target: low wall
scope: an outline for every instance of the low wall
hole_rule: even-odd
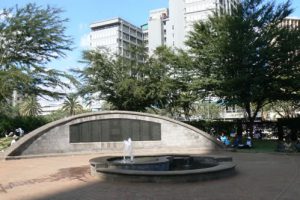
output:
[[[214,138],[202,131],[184,123],[165,117],[144,113],[121,111],[110,111],[108,112],[99,112],[87,113],[70,117],[53,122],[39,128],[26,135],[18,141],[5,152],[5,157],[51,154],[68,153],[98,152],[105,151],[122,151],[123,147],[123,140],[131,137],[133,141],[133,149],[140,149],[167,148],[182,148],[184,147],[197,148],[205,150],[214,150],[223,148],[223,145]]]

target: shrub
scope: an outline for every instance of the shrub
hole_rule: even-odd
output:
[[[0,137],[6,136],[5,135],[5,133],[9,133],[10,131],[14,131],[15,129],[20,127],[27,133],[49,122],[42,116],[25,116],[9,117],[5,115],[0,115]]]
[[[231,131],[236,130],[236,124],[238,123],[231,121],[210,121],[201,120],[197,121],[186,121],[184,122],[195,127],[208,133],[210,133],[211,129],[213,128],[216,134],[220,134],[222,132],[226,132],[224,133],[229,134]]]

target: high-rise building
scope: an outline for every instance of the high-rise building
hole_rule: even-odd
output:
[[[91,48],[104,47],[109,50],[109,52],[113,54],[117,54],[127,58],[132,58],[129,50],[131,46],[138,46],[143,44],[143,38],[142,29],[136,26],[135,26],[121,18],[114,18],[111,19],[93,23],[90,26],[91,30],[90,37],[90,44]]]
[[[288,17],[284,19],[282,23],[282,26],[296,29],[298,28],[299,30],[300,26],[300,18],[294,17]]]
[[[149,41],[147,40],[149,39],[148,36],[149,32],[148,34],[148,24],[146,23],[147,24],[143,24],[141,27],[143,35],[143,41],[145,46],[148,52],[149,49],[148,44]]]
[[[166,25],[166,24],[168,20],[169,13],[167,8],[160,8],[162,9],[151,10],[148,22],[148,29],[147,36],[148,34],[147,41],[148,41],[147,46],[149,50],[149,52],[151,55],[156,48],[157,47],[162,45],[166,45],[167,36],[166,35],[167,30]]]
[[[236,6],[239,0],[169,0],[169,20],[167,24],[167,38],[166,45],[172,47],[177,48],[181,48],[185,49],[186,47],[184,43],[187,38],[188,33],[193,29],[194,23],[200,20],[207,20],[209,16],[215,12],[219,12],[220,14],[227,13],[231,14],[232,7]]]
[[[284,19],[283,20],[281,24],[284,27],[286,27],[290,29],[298,29],[299,31],[300,27],[300,18],[296,17],[287,17]],[[296,55],[299,55],[300,53],[300,47],[299,49],[295,51]]]
[[[181,48],[186,49],[185,41],[189,32],[193,29],[193,24],[200,20],[206,20],[213,12],[217,12],[221,14],[226,13],[231,13],[233,7],[236,7],[239,0],[169,0],[169,8],[163,8],[150,11],[150,14],[148,22],[147,37],[147,42],[149,49],[150,56],[157,46],[165,45],[174,48]]]
[[[138,46],[144,43],[148,49],[150,56],[158,46],[165,45],[174,48],[181,48],[185,49],[186,47],[184,43],[187,38],[188,33],[191,31],[195,22],[201,20],[206,20],[210,14],[214,12],[225,13],[231,13],[232,8],[236,6],[239,0],[169,0],[169,8],[163,8],[152,10],[150,12],[148,22],[140,28],[120,18],[116,18],[93,23],[90,27],[91,28],[90,39],[90,46],[93,48],[102,46],[119,55],[130,58],[130,53],[128,49],[130,45]]]

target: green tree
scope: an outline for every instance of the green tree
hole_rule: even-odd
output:
[[[295,99],[299,98],[300,62],[299,45],[300,47],[300,29],[293,29],[288,27],[282,26],[283,19],[292,13],[290,0],[277,6],[274,2],[266,2],[263,0],[244,0],[233,10],[232,15],[221,15],[215,14],[206,21],[195,24],[194,29],[190,34],[187,43],[191,52],[195,57],[197,64],[198,75],[202,82],[202,86],[208,91],[212,91],[218,96],[222,98],[227,105],[237,105],[245,109],[247,113],[251,128],[259,110],[266,104],[278,100]]]
[[[222,110],[222,107],[218,104],[214,102],[200,101],[194,105],[195,107],[195,113],[196,115],[201,117],[201,119],[205,119],[209,120],[220,119],[220,114]]]
[[[19,106],[19,111],[21,116],[37,116],[42,112],[42,108],[38,101],[36,96],[27,96]]]
[[[12,96],[12,91],[17,88],[20,87],[20,88],[24,85],[29,81],[28,76],[24,74],[19,70],[16,68],[15,67],[5,70],[0,70],[0,103],[6,106],[10,106],[6,104],[8,104],[8,100],[11,100]],[[0,111],[1,112],[2,112],[2,108]]]
[[[60,110],[56,110],[50,113],[49,114],[44,116],[45,119],[48,123],[54,121],[64,118],[70,115],[69,114],[67,111],[66,111],[59,109]]]
[[[4,101],[11,96],[12,90],[16,90],[22,94],[44,95],[57,97],[63,94],[61,93],[52,91],[54,87],[67,87],[69,86],[59,79],[62,77],[72,78],[68,74],[55,70],[46,68],[45,65],[50,61],[57,58],[65,56],[64,52],[70,50],[71,38],[65,35],[65,29],[64,24],[67,20],[60,17],[62,10],[48,6],[43,8],[31,3],[21,8],[17,6],[13,8],[3,9],[0,15],[0,76],[0,101]]]
[[[115,109],[137,111],[145,111],[147,107],[160,104],[159,100],[162,93],[160,86],[161,85],[160,80],[160,69],[155,69],[151,68],[145,49],[141,47],[142,48],[132,48],[131,55],[131,59],[125,58],[118,55],[112,55],[100,49],[83,52],[83,58],[87,66],[84,70],[77,70],[83,81],[83,85],[79,89],[80,93],[88,97],[92,97],[92,94],[99,94],[95,98],[98,100],[104,100],[111,104]]]
[[[83,108],[81,104],[78,101],[78,96],[74,94],[69,94],[66,98],[63,104],[62,110],[68,112],[68,113],[70,116],[73,115],[78,114],[82,112],[83,112]]]
[[[87,66],[84,70],[78,71],[84,81],[84,83],[80,90],[82,94],[88,94],[87,97],[94,96],[90,94],[99,94],[98,99],[108,101],[113,108],[121,110],[143,111],[150,110],[156,113],[162,113],[166,111],[173,117],[183,116],[188,120],[193,109],[192,105],[199,97],[198,88],[194,86],[193,64],[194,63],[187,53],[181,50],[173,50],[164,46],[157,48],[152,56],[148,58],[144,49],[138,48],[134,48],[132,52],[134,59],[127,59],[117,55],[112,56],[100,50],[95,50],[84,52],[84,56]]]
[[[300,108],[300,104],[299,101],[275,101],[277,102],[273,102],[265,107],[264,109],[270,112],[271,111],[275,112],[282,118],[293,118],[297,117],[297,112]]]
[[[162,102],[162,108],[166,109],[173,117],[180,117],[184,116],[187,121],[191,115],[194,110],[193,104],[201,97],[201,93],[195,85],[197,80],[194,79],[194,63],[188,53],[180,49],[174,50],[165,46],[161,46],[156,49],[153,56],[151,65],[153,68],[159,66],[159,68],[164,70],[162,74],[161,84],[159,87],[164,92],[165,96],[163,96],[164,102]]]

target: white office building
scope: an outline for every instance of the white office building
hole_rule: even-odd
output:
[[[186,47],[184,43],[186,41],[188,34],[193,28],[194,23],[200,20],[207,20],[209,16],[215,12],[219,12],[220,14],[227,13],[231,13],[231,9],[237,5],[238,0],[169,0],[169,21],[167,24],[167,46],[175,48],[181,48],[185,49]]]
[[[140,27],[135,26],[121,18],[115,18],[93,23],[90,26],[91,30],[90,37],[90,45],[92,48],[99,47],[106,47],[111,53],[118,54],[122,56],[130,58],[130,53],[128,49],[130,45],[138,46],[144,43],[149,50],[150,56],[158,46],[165,45],[174,48],[181,48],[185,49],[186,47],[184,43],[187,38],[188,33],[191,31],[195,22],[201,20],[206,20],[213,12],[226,13],[231,13],[232,7],[236,6],[239,0],[169,0],[169,8],[163,8],[152,10],[150,12],[148,22]]]
[[[149,47],[148,46],[149,41],[147,40],[149,39],[148,36],[149,35],[148,28],[148,23],[144,24],[141,26],[141,27],[143,35],[143,42],[148,52]]]
[[[148,28],[147,32],[148,36],[148,40],[147,41],[149,49],[149,54],[152,54],[156,47],[164,45],[174,48],[181,48],[185,49],[186,47],[184,43],[187,38],[188,33],[193,29],[193,24],[200,20],[206,20],[213,12],[224,13],[231,13],[233,7],[236,7],[239,0],[169,0],[169,8],[158,9],[150,11],[150,14],[148,22]]]
[[[164,45],[166,45],[166,42],[167,38],[166,33],[167,29],[166,24],[168,20],[169,13],[167,8],[160,8],[162,9],[151,10],[148,22],[148,28],[147,32],[143,32],[148,36],[147,39],[147,46],[149,50],[149,54],[151,55],[155,49],[159,46]]]
[[[282,26],[296,29],[298,28],[299,30],[300,26],[300,18],[296,17],[289,17],[285,18],[281,24]]]
[[[135,26],[121,18],[115,18],[111,19],[93,23],[90,26],[91,30],[90,37],[90,44],[91,48],[102,47],[106,48],[111,53],[120,55],[124,57],[131,58],[129,50],[130,46],[137,46],[143,44],[143,38],[142,29],[136,26]]]

